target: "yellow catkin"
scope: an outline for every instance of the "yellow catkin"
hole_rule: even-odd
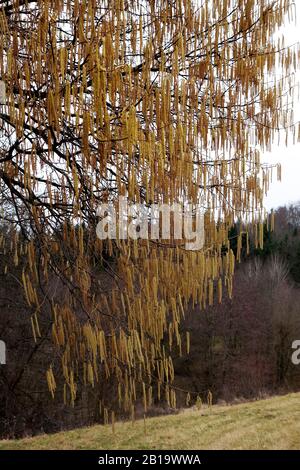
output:
[[[188,330],[186,333],[186,351],[188,355],[190,352],[190,333]]]
[[[207,396],[207,402],[209,409],[210,407],[211,409],[212,405],[213,396],[211,391],[208,391]]]
[[[218,280],[218,302],[221,303],[222,301],[222,280],[220,277]]]
[[[270,228],[273,233],[275,225],[275,220],[274,211],[272,211],[271,214],[271,226]]]
[[[200,396],[198,395],[197,394],[196,402],[196,406],[199,411],[202,407],[202,401]]]
[[[37,342],[37,339],[35,326],[33,317],[31,317],[31,321],[32,331],[35,343]]]

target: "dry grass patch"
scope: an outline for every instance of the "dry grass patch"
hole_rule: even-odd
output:
[[[230,406],[214,406],[211,410],[207,409],[186,411],[177,415],[153,418],[149,418],[146,422],[146,434],[143,421],[138,421],[134,424],[118,422],[115,426],[115,435],[110,426],[97,426],[49,435],[43,435],[36,437],[10,441],[0,441],[0,450],[11,449],[15,450],[28,449],[94,449],[98,450],[123,449],[187,449],[300,449],[300,393]]]

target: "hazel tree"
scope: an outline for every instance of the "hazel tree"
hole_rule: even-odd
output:
[[[55,369],[50,358],[47,379],[51,395],[55,395],[57,376],[64,376],[64,400],[74,405],[79,381],[99,389],[105,381],[112,380],[120,403],[126,411],[132,411],[137,398],[142,394],[145,411],[156,398],[164,398],[172,406],[177,405],[171,351],[187,354],[190,338],[181,334],[180,325],[188,305],[204,307],[222,299],[223,290],[231,296],[235,260],[228,234],[237,218],[243,221],[237,243],[239,260],[243,234],[253,230],[257,246],[263,246],[264,201],[272,176],[272,168],[261,163],[261,153],[272,148],[277,139],[298,139],[298,130],[293,118],[292,106],[299,55],[298,45],[286,46],[281,27],[295,18],[294,3],[289,0],[16,0],[0,0],[0,68],[1,90],[0,119],[0,178],[2,219],[14,228],[9,245],[2,239],[3,248],[12,252],[12,262],[17,266],[21,257],[27,259],[22,278],[34,339],[37,343],[45,333],[39,326],[45,303],[49,304],[52,313],[51,332],[53,341],[61,360],[61,370]],[[204,214],[205,245],[197,251],[186,250],[184,240],[147,240],[97,239],[97,207],[106,201],[116,205],[120,196],[144,205],[184,203],[201,204]],[[64,286],[64,294],[58,298],[44,287],[55,278]],[[110,404],[102,402],[101,407],[106,418]]]

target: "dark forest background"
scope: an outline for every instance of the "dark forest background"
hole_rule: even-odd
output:
[[[237,266],[232,299],[224,298],[223,304],[217,304],[202,311],[191,306],[182,325],[183,334],[190,331],[191,343],[190,354],[174,358],[176,377],[175,387],[192,391],[190,405],[194,405],[197,395],[205,401],[208,390],[212,392],[213,403],[241,401],[300,389],[300,368],[291,363],[292,341],[300,338],[300,204],[278,208],[275,215],[275,232],[265,229],[263,250],[257,250],[251,243],[249,257],[243,253],[243,261]],[[51,359],[53,363],[60,360],[51,343],[51,313],[44,310],[41,323],[42,336],[36,344],[33,340],[29,312],[21,283],[22,263],[13,269],[10,256],[2,251],[0,255],[0,338],[7,344],[7,365],[0,365],[0,437],[13,438],[45,432],[53,432],[101,421],[99,410],[99,394],[98,387],[80,390],[74,409],[64,405],[62,399],[62,383],[58,385],[58,392],[54,400],[50,397],[46,381],[45,372]],[[163,403],[152,406],[151,414],[173,412]],[[232,247],[236,251],[236,235],[240,227],[235,226],[230,234]],[[178,406],[186,406],[186,393],[178,392]],[[111,408],[118,409],[117,398],[111,400]],[[3,225],[1,235],[9,238],[9,232]],[[110,394],[110,384],[100,384],[106,387],[105,393]],[[7,264],[10,269],[5,273]]]

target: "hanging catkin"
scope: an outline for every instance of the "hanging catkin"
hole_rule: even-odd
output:
[[[149,2],[138,1],[48,0],[29,8],[29,2],[12,1],[0,11],[0,85],[1,131],[18,139],[8,153],[6,138],[0,140],[0,153],[10,157],[0,159],[0,183],[14,226],[11,234],[0,239],[0,247],[9,260],[3,272],[8,273],[11,265],[20,266],[20,278],[34,342],[46,335],[44,316],[52,311],[50,336],[61,362],[48,369],[46,378],[52,397],[59,388],[59,376],[64,383],[63,400],[74,406],[82,384],[98,391],[104,423],[115,420],[110,400],[105,395],[105,383],[110,382],[111,395],[126,413],[132,414],[136,401],[143,402],[145,412],[156,399],[163,399],[172,407],[176,406],[172,357],[190,353],[190,332],[183,333],[182,322],[189,308],[202,309],[233,294],[233,280],[236,261],[242,261],[244,244],[248,253],[251,235],[257,248],[263,249],[265,223],[264,198],[272,183],[271,169],[261,163],[261,154],[282,139],[296,138],[291,102],[286,106],[286,94],[292,100],[295,88],[294,78],[300,55],[298,45],[288,49],[280,37],[285,18],[292,20],[293,1],[213,0],[202,2],[201,8],[192,0]],[[178,239],[173,232],[166,240],[160,226],[153,240],[125,239],[118,232],[114,238],[97,239],[97,208],[101,203],[110,204],[117,214],[120,196],[145,205],[149,223],[150,204],[193,204],[193,225],[197,222],[194,208],[199,204],[204,227],[204,245],[194,251],[187,249],[184,237]],[[234,253],[229,234],[236,221],[242,222]],[[278,164],[276,177],[281,180],[281,168]],[[172,215],[169,227],[174,227],[176,218]],[[273,213],[268,228],[274,229]],[[52,286],[57,286],[56,294],[52,296]],[[160,225],[161,213],[155,221]]]

